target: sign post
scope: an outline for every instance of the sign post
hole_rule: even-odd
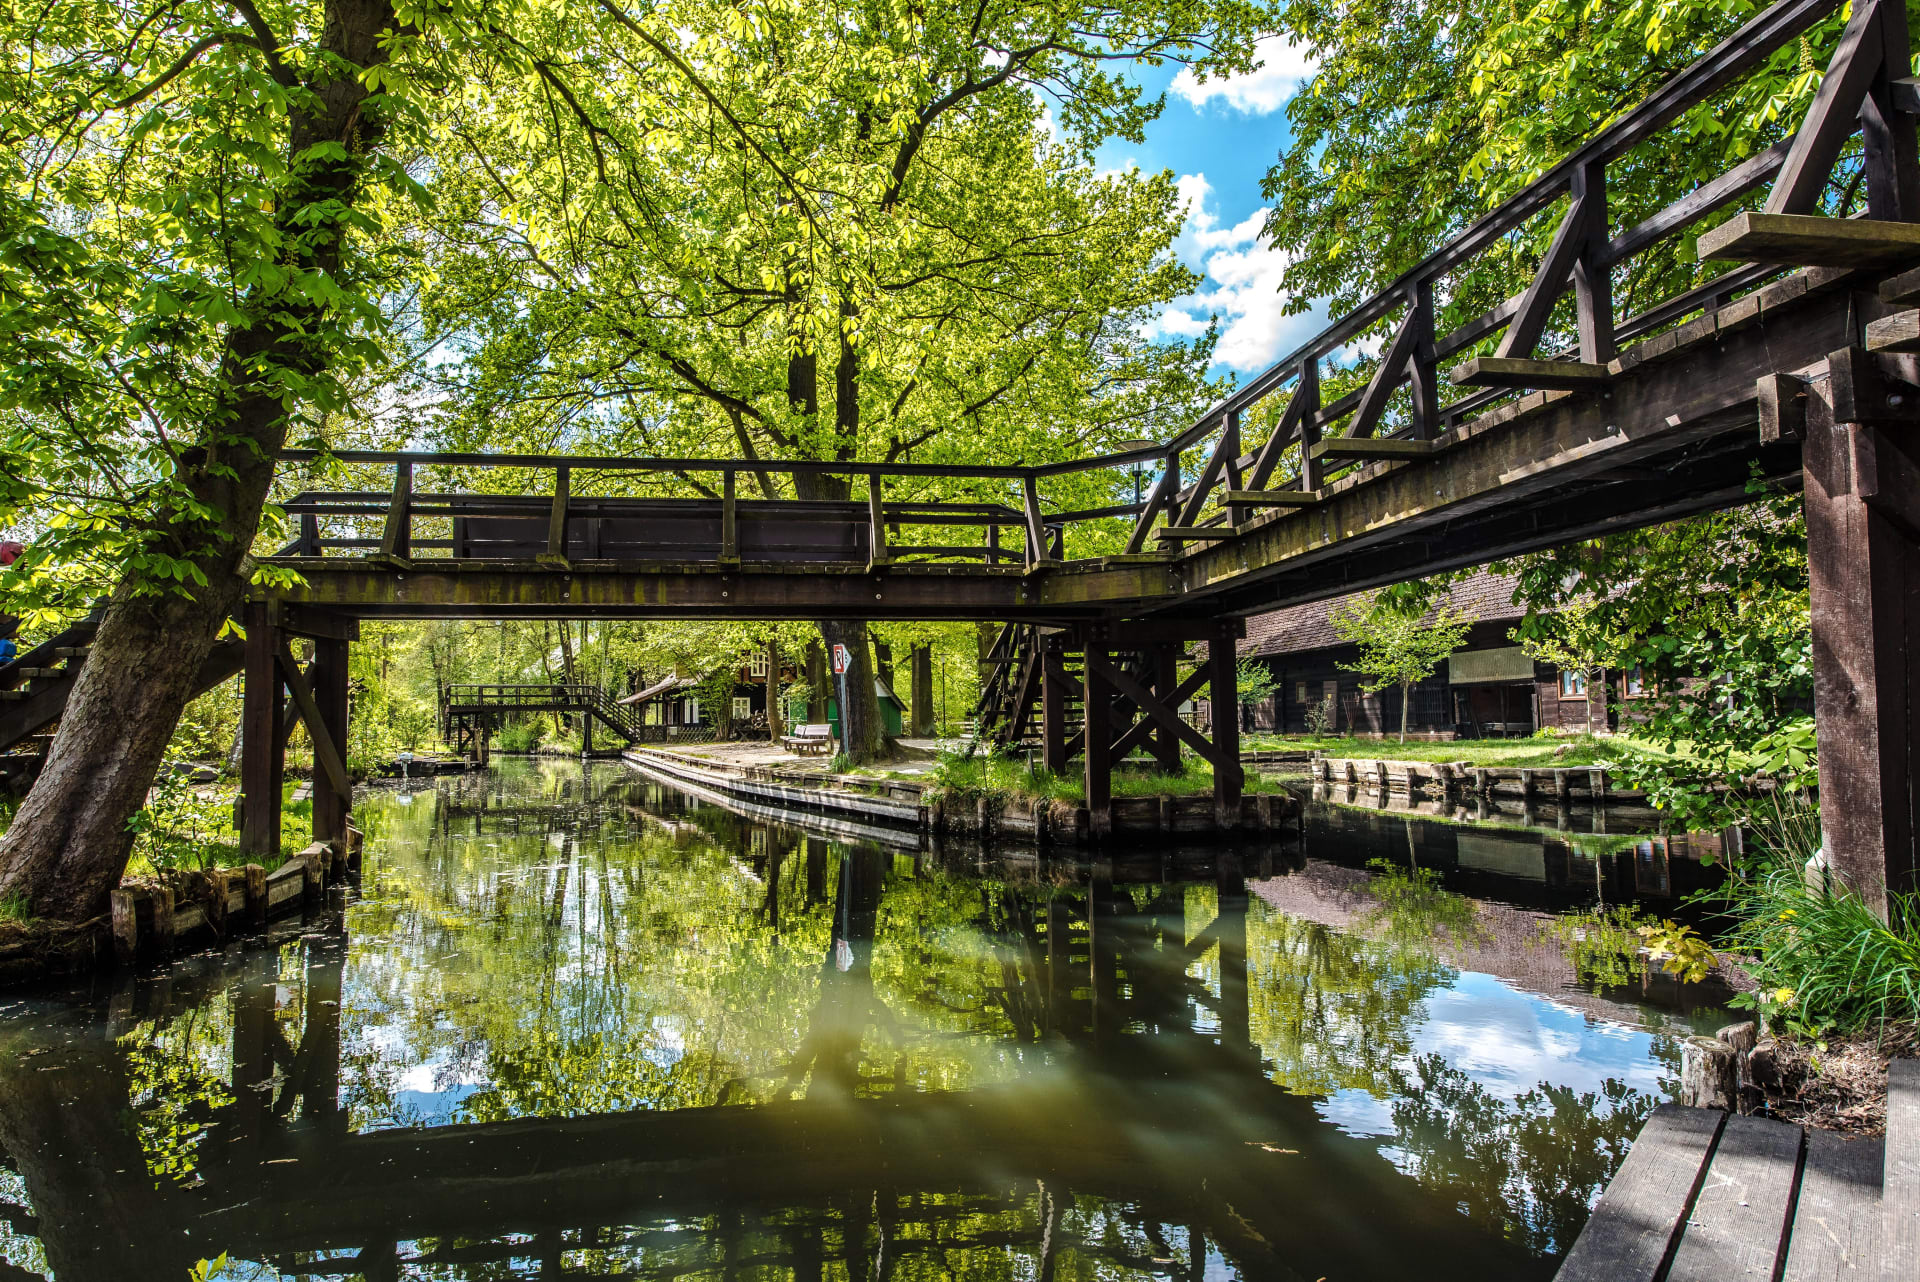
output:
[[[851,653],[844,645],[836,643],[832,651],[833,670],[838,680],[839,691],[840,735],[840,751],[844,754],[847,750],[847,730],[849,711],[847,692],[846,674],[851,662]]]

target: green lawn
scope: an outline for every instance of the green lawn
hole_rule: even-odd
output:
[[[1058,775],[1039,768],[1030,773],[1024,760],[977,756],[972,758],[943,760],[936,770],[916,777],[954,797],[1001,794],[1076,802],[1085,801],[1084,778],[1077,770]],[[1126,769],[1113,772],[1111,790],[1115,797],[1209,795],[1213,787],[1212,769],[1204,762],[1190,761],[1182,773],[1172,774]],[[1244,790],[1248,795],[1282,791],[1281,781],[1248,770],[1245,776]]]
[[[1525,767],[1581,766],[1616,763],[1634,756],[1665,756],[1655,746],[1618,737],[1604,738],[1582,736],[1446,741],[1410,740],[1403,744],[1394,739],[1378,740],[1343,737],[1282,736],[1256,734],[1243,737],[1243,750],[1316,750],[1329,757],[1434,762],[1466,762],[1476,766],[1518,768]]]

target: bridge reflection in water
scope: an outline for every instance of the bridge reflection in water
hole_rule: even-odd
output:
[[[527,769],[482,817],[456,813],[462,791],[501,789],[499,773],[361,807],[373,829],[364,897],[266,948],[195,958],[93,1001],[48,1001],[10,1012],[0,1053],[0,1138],[11,1157],[12,1226],[0,1248],[16,1265],[65,1279],[182,1278],[193,1260],[226,1251],[270,1276],[398,1278],[956,1276],[1547,1277],[1657,1094],[1671,1039],[1585,1021],[1612,1049],[1591,1061],[1576,1031],[1564,1080],[1511,1083],[1437,1044],[1431,1009],[1465,988],[1417,920],[1370,932],[1276,911],[1262,895],[1304,872],[1297,850],[1153,856],[1070,865],[841,847],[791,829],[757,826],[600,766]],[[1385,1129],[1334,1125],[1349,1097],[1379,1100]]]

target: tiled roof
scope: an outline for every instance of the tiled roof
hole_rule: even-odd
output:
[[[1299,605],[1248,618],[1246,636],[1238,645],[1239,654],[1268,656],[1303,652],[1343,645],[1328,620],[1329,610],[1354,597],[1348,596]],[[1479,622],[1514,621],[1524,616],[1526,610],[1512,601],[1518,578],[1482,570],[1453,585],[1442,599]]]

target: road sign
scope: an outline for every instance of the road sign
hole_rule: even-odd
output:
[[[844,674],[850,668],[851,660],[850,652],[844,645],[836,644],[833,648],[833,672],[837,675]]]

